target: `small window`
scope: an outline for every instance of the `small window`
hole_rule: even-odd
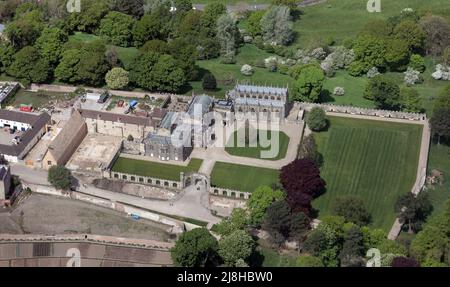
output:
[[[52,161],[48,161],[47,163],[48,165],[52,165]]]

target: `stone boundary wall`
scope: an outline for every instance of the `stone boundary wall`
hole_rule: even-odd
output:
[[[167,180],[158,178],[142,176],[132,174],[116,172],[114,171],[110,171],[109,179],[118,180],[133,183],[149,185],[157,187],[161,187],[169,189],[173,189],[178,191],[183,188],[182,183],[179,181]]]
[[[226,197],[239,199],[246,200],[250,198],[251,197],[251,193],[247,192],[244,192],[230,189],[217,187],[210,187],[209,192],[210,194],[218,196],[224,196]]]
[[[117,237],[98,235],[83,234],[65,235],[55,235],[51,236],[43,235],[20,235],[0,234],[0,243],[23,242],[83,242],[101,244],[117,245],[142,248],[149,249],[154,249],[163,251],[167,251],[171,249],[174,245],[173,243],[156,241],[154,240],[141,239],[137,239]]]
[[[408,120],[417,121],[425,121],[427,118],[426,114],[418,113],[413,113],[393,111],[363,108],[356,107],[350,106],[346,106],[327,104],[306,103],[302,102],[297,102],[294,104],[307,111],[311,110],[314,107],[319,107],[323,109],[327,112],[343,113],[355,115],[372,116],[384,118],[404,119]]]

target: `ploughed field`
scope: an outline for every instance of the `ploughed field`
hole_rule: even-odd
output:
[[[330,126],[327,132],[315,133],[318,147],[324,158],[324,164],[321,169],[321,175],[327,183],[327,192],[314,200],[313,205],[319,212],[319,217],[330,214],[333,203],[338,197],[352,195],[361,197],[364,201],[366,206],[372,215],[372,226],[389,231],[395,219],[394,206],[398,196],[411,191],[416,179],[417,168],[420,150],[422,131],[422,126],[415,124],[405,124],[367,120],[360,120],[336,117],[330,117]]]

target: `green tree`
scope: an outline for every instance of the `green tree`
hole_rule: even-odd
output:
[[[40,55],[44,58],[53,66],[57,65],[61,57],[63,51],[63,47],[64,43],[68,41],[68,36],[66,32],[58,28],[45,28],[42,32],[41,36],[37,39],[35,47],[39,49]]]
[[[7,74],[22,80],[27,84],[34,82],[37,83],[42,83],[49,79],[50,73],[50,66],[49,62],[45,59],[40,57],[39,53],[36,48],[30,46],[26,46],[14,55],[14,60],[7,70]]]
[[[0,42],[0,73],[4,73],[11,64],[12,64],[15,52],[13,46],[9,44]]]
[[[304,239],[306,235],[310,228],[310,222],[309,218],[306,214],[302,212],[297,212],[299,213],[292,213],[291,215],[291,219],[289,231],[289,238],[296,241],[300,244],[300,242],[304,241]]]
[[[92,33],[98,28],[103,17],[109,12],[111,7],[108,4],[108,0],[98,0],[94,1],[88,0],[81,0],[80,6],[81,6],[83,10],[82,13],[70,13],[70,14],[67,20],[67,23],[71,30],[81,31],[89,33]]]
[[[232,233],[237,230],[241,230],[245,228],[249,223],[249,216],[246,210],[245,210],[241,208],[235,208],[232,212],[230,218],[222,220],[220,223],[216,224],[216,232],[222,236],[226,236]]]
[[[115,6],[115,10],[119,11],[119,12],[131,15],[136,18],[139,18],[143,16],[144,12],[144,0],[132,0],[134,1],[126,0],[114,0],[116,1]]]
[[[339,256],[341,261],[341,266],[345,267],[349,267],[354,266],[352,267],[362,266],[363,262],[362,257],[364,253],[363,236],[358,226],[351,227],[346,236],[343,246]]]
[[[310,64],[302,67],[294,83],[292,91],[293,99],[297,101],[312,102],[318,102],[322,89],[325,78],[324,73],[321,68],[314,64]]]
[[[16,13],[16,17],[12,22],[8,24],[5,30],[5,33],[13,46],[18,49],[22,48],[26,46],[33,45],[36,40],[40,35],[41,31],[45,28],[45,25],[42,13],[39,10],[35,9],[34,10],[30,10],[23,13]],[[21,7],[20,5],[18,9]]]
[[[216,90],[217,86],[217,82],[216,79],[212,73],[209,72],[204,74],[202,81],[202,86],[204,90]]]
[[[206,228],[197,228],[181,234],[175,245],[171,250],[171,256],[176,266],[187,267],[197,267],[212,266],[216,265],[217,260],[218,242],[209,232]]]
[[[303,256],[299,256],[296,263],[296,266],[301,267],[325,267],[322,262],[321,258],[315,256],[305,255],[301,255]]]
[[[327,128],[328,124],[328,122],[325,111],[321,108],[317,107],[313,107],[307,114],[305,120],[309,128],[313,131],[322,131]]]
[[[132,30],[136,22],[136,20],[132,16],[122,13],[114,11],[110,11],[101,21],[100,26],[98,33],[101,36],[106,38],[108,42],[118,46],[127,47],[131,44],[132,38],[133,37]]]
[[[433,136],[438,139],[438,144],[440,144],[442,138],[447,140],[450,139],[450,108],[442,107],[438,107],[434,109],[433,114],[430,120],[430,123]]]
[[[251,197],[247,201],[247,206],[250,212],[250,219],[252,224],[257,225],[261,224],[267,209],[273,202],[284,199],[285,195],[282,190],[275,190],[267,186],[258,187],[253,193]]]
[[[443,54],[442,55],[442,63],[448,66],[450,66],[450,46],[447,46],[444,50]]]
[[[360,226],[368,225],[371,220],[371,215],[367,210],[362,199],[360,197],[350,196],[343,197],[338,197],[333,204],[332,210],[334,215],[341,216],[345,219],[346,222],[351,222],[356,224]]]
[[[220,44],[220,52],[223,63],[235,63],[236,48],[239,42],[239,36],[240,38],[239,31],[237,25],[237,21],[231,16],[227,14],[223,14],[225,15],[220,16],[217,22],[217,38]]]
[[[385,59],[387,64],[392,71],[405,71],[407,67],[408,63],[410,59],[410,52],[408,44],[405,40],[394,39],[387,41],[387,50],[385,54]]]
[[[176,11],[177,13],[181,13],[184,14],[193,9],[192,1],[190,0],[175,0],[174,5],[175,6],[177,10]]]
[[[243,230],[237,230],[230,234],[226,236],[219,241],[219,248],[218,252],[221,257],[224,261],[227,266],[234,267],[239,259],[247,261],[252,254],[255,247],[255,243],[251,236],[247,232]]]
[[[286,201],[282,200],[273,202],[267,209],[263,222],[263,229],[269,233],[274,244],[280,246],[289,236],[291,224],[291,211],[289,206]]]
[[[107,84],[110,89],[121,89],[127,86],[129,82],[129,72],[128,72],[122,68],[116,67],[115,67],[108,72],[105,77],[105,80]]]
[[[69,189],[69,188],[71,184],[71,173],[68,169],[63,166],[51,166],[48,172],[48,179],[49,183],[53,185],[54,187],[58,189],[65,190]]]
[[[205,30],[207,38],[208,37],[214,37],[216,36],[217,26],[217,21],[220,16],[227,13],[227,11],[226,7],[223,3],[217,2],[211,2],[206,5],[204,9],[204,12],[201,18],[201,25]]]
[[[394,80],[381,75],[371,78],[367,84],[364,93],[364,98],[368,99],[373,100],[378,108],[392,110],[398,109],[400,102],[400,88]]]
[[[155,40],[150,40],[145,43],[140,49],[140,52],[144,54],[148,52],[153,52],[161,54],[165,54],[169,53],[169,46],[167,42],[157,39],[153,39]]]
[[[130,73],[130,79],[139,86],[148,90],[154,90],[170,92],[178,92],[182,86],[186,83],[186,78],[182,69],[178,67],[178,63],[171,55],[162,55],[152,52],[148,52],[137,58],[133,65],[133,68]]]
[[[196,62],[198,55],[196,47],[190,42],[184,38],[178,38],[171,41],[169,45],[169,53],[177,62],[178,67],[182,69],[187,79],[191,81],[194,80],[198,80],[198,68]]]
[[[416,235],[412,241],[410,248],[411,255],[418,259],[424,266],[450,266],[450,200],[447,200],[442,211],[435,216],[433,216],[431,220],[425,224],[423,229]]]
[[[271,44],[282,45],[287,45],[291,43],[294,39],[294,33],[292,27],[293,25],[290,8],[286,6],[272,6],[264,15],[261,19],[260,24],[263,37],[264,41]]]
[[[137,21],[132,31],[134,43],[135,46],[139,47],[143,45],[149,40],[160,39],[164,39],[163,30],[162,28],[163,24],[158,17],[158,15],[151,13],[152,14],[147,14],[142,17],[139,21]]]
[[[262,18],[266,12],[265,10],[260,10],[256,11],[253,11],[250,15],[247,20],[247,32],[249,32],[251,36],[255,37],[258,36],[262,36],[261,21]]]
[[[410,58],[409,65],[411,67],[415,70],[421,72],[421,73],[425,71],[426,67],[424,58],[421,55],[417,54],[412,54]]]
[[[432,206],[430,202],[426,193],[423,192],[416,196],[414,194],[410,193],[399,197],[395,205],[395,210],[399,219],[402,224],[406,224],[408,229],[408,233],[418,232],[422,227],[422,225],[425,221],[426,217],[430,214],[432,210]]]
[[[400,92],[401,104],[401,108],[403,111],[415,113],[421,112],[423,108],[422,107],[422,101],[421,97],[419,93],[416,89],[405,87],[401,88]]]
[[[315,166],[321,167],[323,164],[323,158],[322,154],[318,151],[318,149],[314,136],[314,134],[309,134],[303,138],[299,148],[299,153],[298,158],[303,159],[308,159],[312,161],[317,165]]]
[[[385,57],[387,49],[386,45],[386,41],[382,38],[369,35],[360,35],[355,41],[353,47],[355,54],[355,61],[350,65],[349,70],[352,76],[358,76],[365,73],[373,67],[381,68],[385,68]]]
[[[415,21],[409,20],[404,20],[398,24],[395,28],[393,32],[395,38],[406,43],[410,51],[419,52],[423,51],[425,47],[426,34],[423,30]]]

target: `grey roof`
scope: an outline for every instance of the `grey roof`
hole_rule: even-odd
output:
[[[0,154],[4,154],[12,156],[19,156],[24,150],[27,146],[35,137],[40,130],[52,120],[49,114],[45,113],[38,115],[30,113],[11,111],[4,110],[0,110],[0,118],[31,124],[32,128],[27,130],[23,135],[19,144],[15,145],[0,145]]]
[[[255,105],[271,107],[282,107],[286,104],[284,102],[275,100],[258,99],[250,98],[237,98],[236,100],[235,98],[235,103],[239,105]]]
[[[4,85],[0,85],[0,103],[1,103],[10,95],[17,89],[19,88],[19,84],[17,83],[5,83]]]
[[[86,129],[86,124],[83,118],[78,111],[74,111],[71,117],[64,127],[50,144],[48,149],[51,153],[56,161],[59,162],[66,152],[69,152],[69,148],[72,143],[75,139],[79,133],[83,132],[83,128]]]
[[[206,95],[200,95],[194,97],[189,107],[187,112],[190,116],[194,116],[194,113],[197,112],[198,107],[202,107],[201,108],[202,115],[206,113],[211,105],[213,101],[214,100],[210,97]]]
[[[160,124],[160,128],[164,128],[165,129],[170,130],[170,129],[175,122],[176,117],[177,113],[175,112],[167,112],[163,119],[162,120]]]
[[[258,93],[262,94],[281,95],[286,95],[289,89],[285,88],[273,87],[261,86],[245,85],[237,84],[235,88],[236,91],[248,93]]]
[[[148,126],[152,126],[152,122],[151,118],[147,117],[140,117],[122,114],[118,114],[114,113],[97,111],[93,110],[81,109],[79,111],[84,118],[98,119],[106,121],[126,123],[126,124],[130,124]]]
[[[9,167],[5,165],[0,165],[0,179],[2,182],[5,178],[7,174]]]
[[[0,23],[0,33],[2,33],[5,29],[5,25]]]
[[[146,142],[156,143],[157,144],[170,145],[171,143],[171,136],[167,136],[155,134],[153,133],[149,133],[146,139]]]

